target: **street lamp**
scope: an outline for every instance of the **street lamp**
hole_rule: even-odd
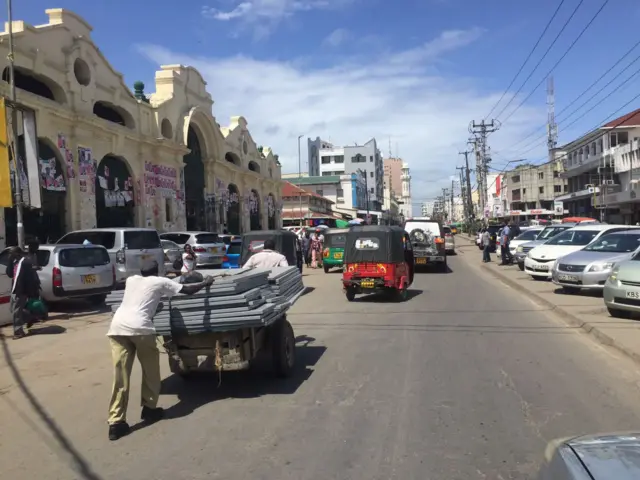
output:
[[[298,163],[299,175],[298,188],[301,189],[301,180],[302,176],[301,171],[301,149],[300,142],[301,138],[305,135],[299,135],[297,139],[298,143]],[[299,199],[300,221],[300,226],[302,229],[303,225],[302,204],[302,192],[299,192]]]

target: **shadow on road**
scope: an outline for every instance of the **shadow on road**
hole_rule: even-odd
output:
[[[603,290],[597,290],[591,289],[589,290],[581,289],[574,291],[566,291],[561,287],[553,289],[553,294],[563,295],[580,296],[598,298],[603,298]]]
[[[29,330],[29,336],[38,335],[55,335],[65,333],[67,329],[64,327],[57,325],[46,325],[36,324],[31,328]]]
[[[243,372],[222,372],[222,384],[218,388],[218,375],[209,373],[194,374],[186,380],[178,375],[173,375],[163,380],[162,389],[162,394],[177,395],[179,402],[165,410],[165,418],[169,419],[187,416],[199,408],[214,401],[231,398],[256,398],[264,395],[283,394],[293,394],[313,373],[312,367],[317,363],[327,349],[323,346],[316,346],[310,345],[316,340],[312,337],[300,336],[295,339],[297,343],[296,354],[296,369],[292,377],[284,379],[275,378],[264,370],[271,365],[257,364],[251,370]]]
[[[50,310],[48,320],[54,320],[67,319],[72,317],[89,315],[90,314],[99,314],[111,311],[107,305],[96,305],[86,301],[80,300],[74,301],[55,302],[49,305]]]
[[[302,296],[306,295],[313,292],[315,289],[315,287],[307,286],[305,286],[305,288],[302,294]]]
[[[4,358],[7,366],[17,386],[22,393],[33,410],[47,429],[50,431],[51,435],[55,441],[55,445],[47,438],[41,439],[52,446],[52,450],[62,450],[60,457],[64,457],[68,456],[71,462],[71,467],[76,473],[78,478],[89,480],[100,480],[100,477],[92,470],[90,465],[77,450],[61,429],[51,417],[43,406],[29,388],[26,383],[16,365],[7,346],[5,337],[0,336]],[[37,461],[37,454],[32,460]],[[22,405],[26,405],[23,401]]]
[[[358,296],[352,301],[355,303],[361,302],[362,303],[388,303],[393,300],[390,296],[390,292],[376,292],[371,294],[367,294],[363,296]],[[422,290],[414,289],[408,289],[407,292],[407,297],[406,302],[422,294],[423,292]]]
[[[440,266],[433,264],[435,265],[420,266],[416,266],[415,274],[446,274],[453,273],[453,269],[447,264],[446,270],[442,270]]]

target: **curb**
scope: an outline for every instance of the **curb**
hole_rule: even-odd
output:
[[[532,292],[520,283],[495,270],[491,267],[484,265],[481,268],[496,278],[518,291],[527,295],[557,314],[569,325],[579,328],[596,339],[601,344],[612,347],[640,365],[640,353],[621,344],[617,340],[590,323],[583,321],[572,313],[559,306],[556,305],[537,294]]]

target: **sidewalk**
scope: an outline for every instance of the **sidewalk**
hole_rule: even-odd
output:
[[[591,291],[573,295],[563,293],[560,288],[551,282],[535,281],[530,276],[519,270],[518,265],[508,266],[499,266],[499,259],[492,253],[492,262],[488,264],[482,264],[482,256],[477,247],[469,248],[474,241],[461,235],[456,238],[460,244],[466,246],[465,251],[468,261],[477,263],[479,267],[511,287],[527,295],[556,313],[570,325],[583,329],[596,339],[599,343],[613,347],[640,364],[640,321],[613,318],[608,314],[600,293]]]

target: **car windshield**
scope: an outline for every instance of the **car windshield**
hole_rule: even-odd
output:
[[[537,238],[537,240],[545,240],[549,239],[566,230],[567,230],[567,227],[548,227],[543,230]]]
[[[601,232],[598,230],[575,230],[571,229],[557,235],[547,242],[545,245],[572,246],[580,246],[587,245]]]
[[[161,248],[160,239],[157,232],[152,230],[133,230],[124,232],[124,242],[127,248],[132,250],[153,249]]]
[[[231,242],[227,251],[227,255],[241,255],[242,244],[243,243],[235,241],[237,242]]]
[[[528,241],[535,240],[540,232],[539,230],[530,230],[522,233],[517,237],[513,240],[525,241]]]
[[[605,235],[584,249],[586,251],[601,252],[626,253],[635,251],[640,245],[640,234],[631,234],[615,233],[613,234]]]

